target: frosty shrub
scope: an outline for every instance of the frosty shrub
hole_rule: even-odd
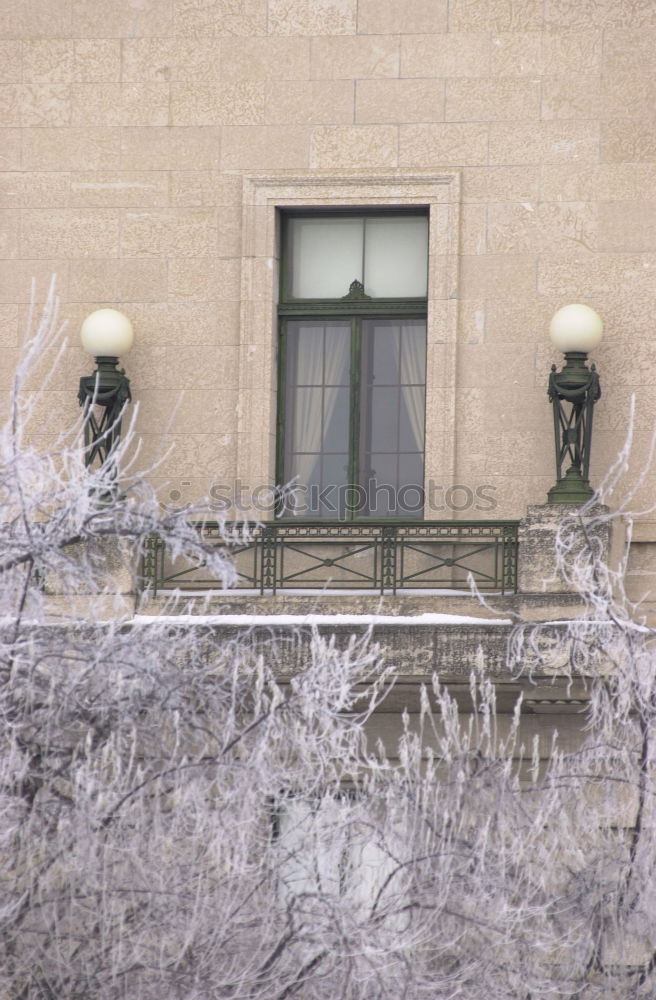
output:
[[[637,623],[591,540],[567,570],[579,578],[589,612],[569,625],[530,627],[519,622],[510,639],[507,679],[541,673],[543,650],[558,644],[565,672],[588,686],[589,712],[581,718],[581,745],[565,753],[556,740],[548,760],[520,739],[521,700],[503,721],[495,709],[495,679],[486,676],[484,654],[471,682],[470,711],[463,713],[438,678],[430,679],[391,759],[366,739],[366,726],[394,677],[370,641],[354,638],[345,650],[313,634],[306,664],[292,676],[281,675],[277,647],[221,640],[220,623],[165,615],[99,614],[112,604],[106,560],[117,556],[134,569],[149,534],[157,532],[174,553],[207,563],[212,574],[231,582],[229,550],[206,549],[180,513],[164,514],[145,478],[136,471],[134,428],[129,428],[117,457],[120,493],[108,470],[87,471],[78,425],[44,455],[31,444],[30,420],[43,401],[26,389],[29,370],[56,342],[56,309],[52,296],[15,380],[1,441],[0,670],[0,996],[7,1000],[200,1000],[303,997],[307,1000],[524,1000],[653,997],[656,902],[654,787],[655,668],[651,632]],[[567,523],[559,544],[567,560]]]

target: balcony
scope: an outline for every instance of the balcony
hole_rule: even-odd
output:
[[[470,578],[482,592],[514,594],[517,590],[518,521],[396,521],[326,522],[302,521],[277,521],[254,526],[247,540],[229,546],[238,575],[235,590],[264,595],[322,592],[341,593],[361,592],[387,594],[469,590]],[[142,562],[142,586],[154,595],[164,591],[178,590],[189,592],[221,589],[221,582],[207,575],[204,568],[171,558],[160,538],[152,536]],[[226,538],[240,526],[206,521],[196,525],[206,541],[226,548]]]

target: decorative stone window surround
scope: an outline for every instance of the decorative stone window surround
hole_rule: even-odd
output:
[[[243,177],[243,193],[237,478],[248,491],[275,483],[276,430],[276,374],[278,275],[280,257],[279,210],[303,207],[338,207],[412,206],[429,208],[429,255],[427,337],[427,381],[425,451],[425,479],[447,487],[455,480],[455,407],[458,263],[460,204],[460,176],[458,171],[423,172],[408,174],[382,172],[342,172],[306,175],[278,173]]]

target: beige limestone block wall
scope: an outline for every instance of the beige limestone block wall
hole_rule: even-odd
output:
[[[243,239],[244,177],[385,172],[403,177],[423,172],[458,175],[460,232],[454,281],[435,296],[453,319],[454,353],[446,369],[428,372],[434,385],[447,390],[450,421],[432,420],[453,436],[447,447],[452,468],[434,472],[468,487],[491,486],[494,510],[464,510],[459,516],[519,517],[529,503],[542,503],[553,480],[552,431],[545,386],[553,354],[545,334],[552,311],[570,301],[586,301],[604,316],[607,337],[595,354],[604,393],[596,412],[592,472],[597,482],[624,440],[630,395],[637,394],[633,477],[646,453],[656,406],[656,339],[652,330],[656,290],[656,3],[649,0],[12,0],[0,7],[0,383],[6,389],[18,354],[33,276],[41,296],[55,271],[72,341],[51,385],[49,415],[36,430],[43,439],[75,418],[77,378],[92,369],[76,342],[78,324],[89,311],[108,304],[124,310],[134,321],[138,345],[125,361],[140,407],[138,423],[147,462],[166,454],[154,474],[164,500],[193,501],[236,475],[241,417],[265,394],[268,401],[250,450],[271,462],[275,369],[275,328],[272,310],[264,315],[265,352],[253,351],[244,299],[254,255]],[[651,472],[634,503],[648,507],[654,494]],[[427,516],[450,517],[437,496]],[[651,546],[651,529],[645,526],[641,554]],[[263,367],[249,380],[248,365]]]

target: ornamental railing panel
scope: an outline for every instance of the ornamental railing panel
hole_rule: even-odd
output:
[[[402,591],[469,590],[471,579],[482,592],[515,593],[517,586],[518,521],[333,522],[279,521],[254,526],[245,540],[234,541],[237,525],[203,522],[196,525],[205,542],[227,550],[238,574],[235,589],[268,594],[284,591],[371,591],[382,594]],[[171,558],[160,538],[150,538],[142,563],[143,586],[153,592],[171,590],[194,591],[222,589],[222,583],[208,574],[207,567]]]

